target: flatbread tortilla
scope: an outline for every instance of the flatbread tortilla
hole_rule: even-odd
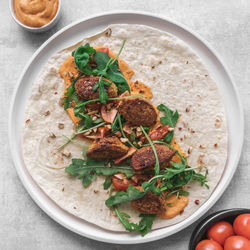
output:
[[[152,102],[156,105],[163,103],[173,110],[177,109],[180,115],[175,131],[175,136],[183,151],[189,156],[188,161],[190,166],[195,167],[205,166],[209,169],[208,182],[210,189],[203,187],[198,183],[191,182],[186,189],[190,192],[188,205],[182,214],[172,219],[155,219],[153,229],[169,226],[184,220],[192,214],[208,199],[220,180],[226,164],[227,154],[227,139],[226,118],[221,96],[217,86],[199,57],[182,41],[172,35],[146,26],[126,24],[115,24],[108,27],[112,32],[111,36],[106,36],[105,31],[83,40],[78,44],[62,50],[50,58],[32,86],[32,91],[27,103],[23,131],[22,152],[27,169],[33,178],[46,194],[62,208],[72,214],[91,223],[95,224],[107,230],[126,231],[115,215],[113,211],[104,204],[109,197],[108,192],[103,189],[104,177],[99,177],[87,188],[83,188],[81,180],[75,179],[65,172],[65,168],[71,163],[71,158],[81,158],[83,148],[74,144],[69,144],[61,151],[56,150],[65,140],[62,135],[70,136],[73,132],[73,123],[63,108],[60,104],[60,98],[64,90],[64,82],[58,73],[60,66],[76,47],[87,42],[92,46],[105,46],[118,53],[122,40],[126,39],[126,44],[120,57],[136,72],[131,79],[141,81],[150,87],[153,93]],[[123,204],[120,209],[129,214],[134,222],[139,221],[138,212],[131,208],[130,204]],[[70,151],[71,157],[66,156]],[[53,133],[57,138],[52,138]],[[195,203],[199,199],[199,205]]]

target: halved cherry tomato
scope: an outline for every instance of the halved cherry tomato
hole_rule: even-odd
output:
[[[128,179],[124,178],[126,179],[120,179],[114,176],[112,176],[112,182],[114,186],[115,190],[120,191],[126,191],[130,183]]]
[[[222,246],[218,243],[216,241],[210,240],[203,240],[199,242],[196,247],[195,250],[223,250]]]
[[[108,54],[109,54],[109,48],[100,48],[96,50],[99,51],[104,52]]]
[[[213,240],[217,242],[223,246],[226,239],[227,238],[230,236],[234,235],[234,233],[233,228],[231,224],[225,221],[220,221],[218,222],[217,222],[210,227],[207,232],[207,236],[208,238]]]
[[[224,250],[250,250],[250,241],[246,238],[242,236],[231,236],[227,238],[224,244]]]
[[[236,234],[239,235],[243,236],[249,239],[250,241],[250,214],[242,214],[238,216],[237,216],[233,224],[233,228]]]
[[[149,133],[149,136],[152,141],[157,140],[159,140],[163,138],[164,137],[166,136],[169,131],[168,129],[171,127],[168,125],[167,125],[161,128],[159,128]]]

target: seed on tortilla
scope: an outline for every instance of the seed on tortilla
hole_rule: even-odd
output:
[[[177,129],[180,131],[183,129],[180,127]]]
[[[58,128],[60,129],[64,129],[64,124],[62,123],[58,123]]]
[[[51,67],[50,70],[51,73],[57,73],[57,70],[53,67]]]
[[[207,73],[205,76],[206,77],[208,77]]]
[[[44,115],[46,116],[50,115],[50,111],[48,111],[50,110],[46,111]]]
[[[187,107],[186,110],[187,114],[190,110],[190,107]]]
[[[66,150],[62,152],[62,155],[68,158],[72,155],[71,154],[69,151]]]
[[[160,59],[159,64],[162,64],[162,61]]]
[[[202,155],[199,155],[197,162],[198,162],[199,167],[204,167],[205,165],[204,161],[203,160],[203,159],[205,155],[204,154],[200,154]]]
[[[24,122],[29,123],[30,121],[30,119],[28,119]]]
[[[186,61],[186,64],[190,63],[188,62],[190,61]]]
[[[195,204],[198,205],[199,205],[200,201],[199,200],[195,200]]]
[[[219,128],[221,125],[221,120],[218,118],[216,118],[214,126],[217,128]]]
[[[215,142],[214,147],[217,148],[218,146],[217,142],[216,144]]]
[[[56,138],[55,134],[52,132],[49,134],[50,139],[51,138]]]
[[[207,148],[205,147],[207,146],[200,144],[199,148],[203,149]]]
[[[193,147],[189,147],[187,152],[189,153],[187,154],[191,154],[192,148]]]
[[[64,186],[62,189],[62,192],[64,192]]]
[[[98,193],[100,191],[98,190],[94,190],[94,193]]]
[[[57,93],[59,92],[54,92],[55,95],[59,94]]]
[[[154,69],[156,67],[154,65],[150,68]]]
[[[110,29],[109,27],[105,33],[105,36],[110,37],[112,33],[111,27]]]
[[[76,209],[75,205],[73,208]]]

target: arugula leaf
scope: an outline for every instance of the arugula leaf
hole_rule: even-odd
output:
[[[133,223],[128,220],[130,217],[129,215],[125,213],[120,211],[117,207],[114,207],[114,210],[118,218],[125,228],[127,230],[131,232],[140,232],[142,236],[145,236],[152,228],[153,220],[155,219],[156,215],[152,214],[140,214],[141,219],[139,223],[137,224]]]
[[[145,131],[143,127],[141,125],[140,127],[141,129],[148,141],[150,145],[151,146],[155,156],[155,162],[156,160],[154,171],[155,169],[155,175],[158,175],[160,170],[160,166],[158,157],[157,152],[155,148],[153,143],[146,132]]]
[[[137,189],[130,184],[129,185],[126,192],[122,191],[118,192],[114,195],[110,197],[110,198],[106,200],[105,204],[110,207],[111,207],[118,204],[131,201],[136,200],[144,196],[146,193],[145,191],[141,191],[138,189]]]
[[[90,54],[94,54],[96,51],[88,44],[90,43],[86,43],[84,46],[80,46],[75,50],[73,54],[74,58],[74,61],[77,68],[83,73],[90,75],[92,74],[92,71],[89,65],[87,65],[90,59]]]
[[[102,76],[101,76],[98,82],[99,84],[99,97],[100,101],[102,104],[106,104],[106,102],[108,99],[108,95],[106,90],[104,86],[104,85],[106,81],[102,80]]]
[[[138,230],[138,225],[134,223],[129,222],[129,220],[127,220],[131,217],[129,215],[125,213],[120,211],[117,207],[114,207],[114,210],[118,218],[125,228],[127,230],[131,232],[139,231]]]
[[[156,217],[156,215],[154,214],[140,214],[141,219],[142,218],[139,223],[139,232],[140,232],[142,236],[144,236],[152,229],[153,221]]]
[[[92,181],[98,176],[102,175],[111,176],[117,173],[123,173],[128,177],[126,178],[130,178],[134,175],[134,171],[133,171],[130,166],[121,166],[123,165],[108,167],[106,166],[106,162],[102,161],[98,161],[94,159],[91,159],[86,156],[86,152],[87,148],[85,148],[83,153],[84,159],[72,159],[72,163],[67,167],[66,166],[65,171],[71,175],[71,176],[76,177],[78,176],[78,179],[82,179],[83,181],[83,186],[85,187],[89,186]],[[105,186],[108,185],[106,182]]]
[[[125,91],[129,91],[130,93],[130,89],[128,84],[122,73],[119,68],[118,63],[117,61],[113,62],[113,63],[107,71],[105,70],[108,63],[110,63],[112,59],[108,56],[108,54],[104,52],[96,51],[96,53],[94,55],[95,62],[97,63],[97,67],[98,71],[95,72],[99,75],[103,75],[106,78],[114,82],[118,88],[119,94],[125,92]]]
[[[84,114],[80,113],[78,113],[76,114],[74,109],[74,112],[75,116],[82,118],[80,122],[79,123],[78,128],[84,129],[88,129],[93,127],[93,121],[91,116],[89,115]]]
[[[106,178],[104,184],[104,190],[110,189],[108,188],[111,186],[112,182],[111,176],[106,176]]]
[[[177,109],[175,112],[173,111],[163,104],[161,104],[157,107],[159,111],[161,111],[165,112],[165,116],[161,117],[160,119],[161,123],[165,125],[169,125],[170,127],[174,128],[178,120],[179,116]],[[173,139],[174,131],[170,131],[164,138],[168,143],[171,143],[172,139]]]

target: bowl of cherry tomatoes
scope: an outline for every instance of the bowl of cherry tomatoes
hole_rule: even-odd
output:
[[[216,212],[210,215],[201,221],[196,227],[194,231],[191,236],[189,244],[189,250],[250,250],[250,209],[235,208]]]

